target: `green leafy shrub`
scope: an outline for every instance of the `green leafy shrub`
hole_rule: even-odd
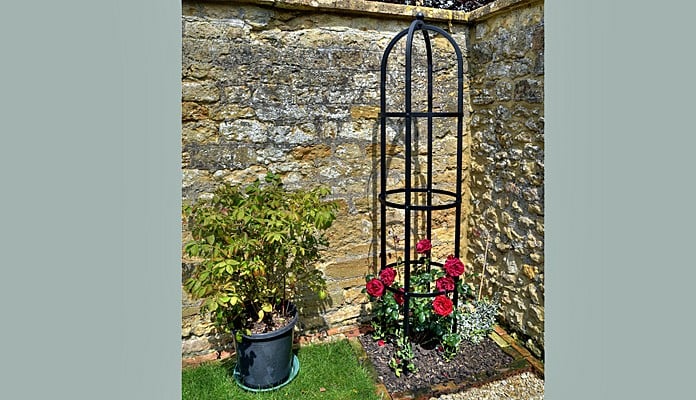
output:
[[[329,245],[324,232],[335,221],[336,203],[324,200],[330,192],[326,187],[309,190],[288,191],[277,175],[268,173],[263,183],[259,180],[245,187],[223,184],[216,188],[213,199],[182,207],[193,238],[183,249],[188,255],[201,261],[183,287],[195,297],[206,299],[202,306],[204,310],[210,311],[216,325],[224,331],[243,331],[249,335],[253,323],[262,323],[267,327],[273,326],[273,314],[281,314],[285,304],[307,289],[321,297],[325,296],[326,283],[321,272],[313,267],[320,258],[320,250]]]

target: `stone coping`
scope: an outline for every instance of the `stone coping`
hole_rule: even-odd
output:
[[[503,12],[505,12],[531,4],[544,2],[544,0],[498,0],[466,13],[468,22],[478,22],[487,19]]]
[[[354,14],[397,17],[412,19],[419,11],[424,13],[426,21],[430,21],[466,23],[484,20],[504,11],[520,7],[532,3],[542,2],[545,0],[497,0],[482,7],[469,12],[448,10],[426,7],[386,3],[366,0],[203,0],[207,2],[224,3],[241,3],[262,5],[291,10],[307,10],[326,11],[331,10]]]

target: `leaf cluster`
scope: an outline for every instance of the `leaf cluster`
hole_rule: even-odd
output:
[[[412,343],[401,334],[396,337],[395,346],[396,350],[394,356],[390,359],[389,366],[393,370],[398,378],[404,369],[410,372],[416,372],[417,369],[413,361],[415,355],[412,349]]]
[[[472,301],[471,306],[467,309],[463,307],[457,315],[457,321],[460,335],[463,339],[475,344],[479,343],[493,330],[500,305],[499,299],[495,296],[492,300],[486,299]]]

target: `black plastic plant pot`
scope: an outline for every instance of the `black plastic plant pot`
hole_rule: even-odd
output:
[[[235,369],[235,379],[242,388],[253,391],[276,389],[288,383],[297,373],[299,366],[292,352],[294,326],[296,325],[298,317],[297,309],[293,304],[289,304],[288,312],[292,317],[291,321],[284,327],[275,331],[260,334],[242,335],[242,341],[237,343],[237,363]]]

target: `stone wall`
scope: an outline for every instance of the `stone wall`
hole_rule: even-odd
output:
[[[341,206],[337,219],[329,232],[330,246],[318,268],[323,269],[329,285],[329,307],[321,308],[304,303],[300,328],[306,333],[352,326],[369,318],[369,303],[362,293],[365,273],[374,272],[377,263],[379,207],[376,201],[379,178],[379,66],[386,44],[411,22],[417,8],[359,0],[341,1],[294,0],[290,1],[251,0],[247,1],[184,1],[182,7],[182,120],[183,200],[192,201],[208,196],[217,182],[248,183],[270,170],[280,174],[289,187],[329,186]],[[479,31],[468,19],[474,14],[422,8],[428,22],[449,31],[472,66],[465,68],[465,109],[474,111],[470,119],[475,137],[465,127],[464,175],[465,201],[462,220],[472,224],[459,252],[480,269],[481,240],[471,235],[477,225],[496,235],[496,228],[478,215],[486,198],[485,185],[475,185],[501,173],[485,162],[487,155],[470,156],[470,149],[489,148],[475,141],[484,138],[486,110],[498,111],[498,104],[478,101],[489,86],[485,65],[495,58],[469,52],[470,43],[507,46],[495,37],[497,18],[482,22],[489,28]],[[198,312],[197,304],[183,290],[182,351],[184,358],[225,348],[230,338],[214,336],[212,326]],[[435,37],[436,108],[451,109],[454,67],[449,45]],[[439,185],[449,190],[454,184],[453,126],[443,122],[438,128],[436,169]],[[522,122],[543,111],[541,99],[531,107],[528,97],[541,87],[542,76],[533,75],[525,86],[514,78],[512,95],[525,100],[494,100],[510,110],[511,120],[520,120],[517,102],[529,114]],[[388,155],[391,166],[388,184],[398,186],[403,179],[403,133],[398,121],[390,121]],[[516,284],[493,279],[488,289],[505,289],[505,305],[516,307],[504,317],[511,321],[529,302],[530,290],[525,286],[511,290]],[[453,214],[435,215],[434,242],[443,254],[450,253]],[[403,57],[390,64],[388,83],[392,87],[402,85]],[[500,264],[501,254],[489,251],[489,276],[503,276],[492,270],[508,270],[510,266]],[[530,255],[519,254],[517,265],[540,269],[543,282],[543,260],[521,262]],[[393,92],[388,99],[390,105],[402,104],[401,93]],[[182,278],[186,278],[192,267],[191,260],[183,259]],[[499,8],[488,5],[481,15],[494,15]],[[397,222],[390,228],[395,236],[404,238]],[[529,219],[543,227],[543,217],[523,215]],[[507,5],[527,2],[501,0],[504,15]],[[470,75],[476,76],[471,82],[473,103],[469,102]],[[537,286],[536,297],[543,297],[543,286]],[[183,242],[190,237],[183,223]],[[522,214],[510,214],[517,225]],[[416,88],[423,74],[416,71]],[[522,323],[530,320],[527,308]],[[397,212],[389,220],[401,220]],[[416,65],[421,54],[416,46]],[[397,46],[393,54],[404,54]],[[530,331],[522,325],[521,333]],[[410,234],[419,237],[418,229]],[[544,234],[535,234],[540,241]]]
[[[501,295],[504,321],[525,340],[528,347],[539,356],[543,354],[544,336],[544,107],[543,64],[544,36],[543,3],[538,1],[519,8],[480,19],[471,27],[470,56],[470,70],[472,111],[471,126],[472,143],[471,186],[473,211],[469,216],[469,263],[479,272],[486,263],[484,292],[490,295],[497,293]]]

